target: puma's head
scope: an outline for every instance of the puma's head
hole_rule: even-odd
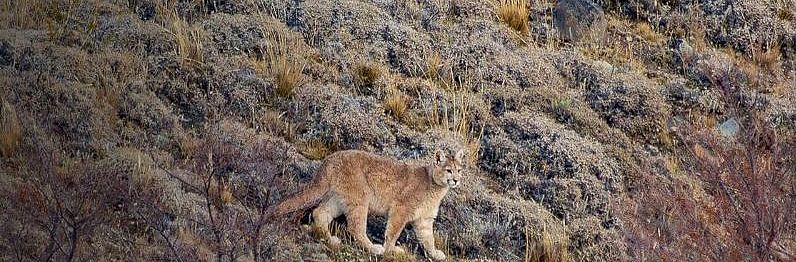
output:
[[[441,150],[436,150],[434,163],[430,167],[431,175],[434,182],[440,186],[454,188],[458,186],[462,178],[464,150],[457,151],[455,155],[451,157]]]

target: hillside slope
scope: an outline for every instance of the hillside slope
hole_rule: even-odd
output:
[[[9,0],[0,2],[0,96],[2,100],[0,146],[0,252],[4,260],[170,260],[363,261],[375,259],[346,240],[344,249],[332,252],[301,229],[297,220],[282,224],[267,219],[266,209],[310,180],[321,159],[336,150],[361,149],[412,162],[427,163],[435,149],[468,150],[467,180],[444,199],[435,227],[441,248],[454,260],[490,259],[499,261],[736,260],[796,260],[796,90],[796,3],[791,0],[609,1],[556,1],[391,0],[194,0],[28,1],[22,5]],[[413,251],[405,260],[427,259],[409,227],[398,241]],[[372,239],[382,241],[384,219],[373,217],[368,228]],[[333,231],[345,236],[341,220]],[[561,33],[583,31],[579,37]]]

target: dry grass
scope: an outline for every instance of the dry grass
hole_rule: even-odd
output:
[[[656,43],[661,42],[664,38],[663,36],[653,29],[651,27],[648,23],[641,22],[636,24],[635,29],[636,33],[640,36],[647,41],[654,43]]]
[[[374,84],[376,81],[382,77],[383,73],[381,69],[377,64],[373,63],[360,63],[355,66],[354,71],[354,75],[358,83],[361,85],[369,86]]]
[[[307,142],[302,146],[302,154],[309,159],[314,160],[322,160],[333,151],[328,145],[322,141],[318,140],[311,140]]]
[[[383,104],[387,113],[394,117],[396,119],[402,119],[406,112],[408,108],[408,97],[401,92],[397,90],[392,92],[384,99]]]
[[[439,75],[439,71],[442,66],[442,58],[438,52],[425,52],[425,57],[426,65],[423,74],[424,77],[428,79],[437,79]]]
[[[14,154],[22,138],[22,132],[20,123],[15,109],[6,101],[2,100],[0,103],[0,132],[0,155],[4,157],[8,157]]]
[[[274,76],[276,83],[275,93],[280,96],[284,97],[288,97],[292,95],[295,89],[299,85],[302,78],[302,66],[297,62],[288,58],[285,54],[275,54],[271,53],[269,58],[270,64],[269,68],[272,75]]]
[[[548,262],[569,261],[569,258],[567,237],[558,235],[555,238],[547,231],[542,232],[539,240],[533,240],[530,235],[529,228],[526,226],[524,234],[525,238],[525,256],[523,261],[528,262]]]
[[[752,51],[752,60],[758,65],[769,70],[774,70],[778,67],[781,58],[781,54],[779,45],[773,45],[764,50],[761,48],[754,48]]]
[[[58,1],[36,0],[27,0],[23,1],[13,0],[3,0],[0,3],[0,24],[5,28],[43,29],[53,24],[51,20],[61,18],[62,14],[58,12],[57,5]]]
[[[523,36],[528,35],[529,29],[529,9],[525,0],[500,0],[497,7],[497,14],[501,21],[505,23],[510,27],[517,31]]]
[[[255,59],[251,61],[254,68],[258,73],[267,75],[274,78],[275,84],[274,94],[283,97],[291,97],[295,89],[300,86],[304,78],[302,72],[305,65],[300,62],[300,59],[289,54],[289,45],[287,39],[283,36],[274,32],[264,32],[267,36],[268,44],[265,48],[265,55],[263,59]]]
[[[158,22],[174,37],[175,50],[179,58],[184,62],[191,65],[199,65],[204,63],[203,46],[203,31],[201,27],[197,25],[189,23],[178,15],[173,2],[167,1],[158,1],[155,7],[157,15],[159,13]]]

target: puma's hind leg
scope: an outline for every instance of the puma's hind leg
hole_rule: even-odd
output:
[[[322,240],[326,240],[330,248],[339,248],[341,242],[339,238],[331,234],[330,229],[331,222],[337,217],[342,214],[342,209],[340,203],[335,198],[331,198],[323,203],[313,211],[312,215],[313,217],[313,225],[314,229],[320,236]]]

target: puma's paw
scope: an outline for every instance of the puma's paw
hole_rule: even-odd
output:
[[[445,260],[446,258],[446,256],[443,251],[437,250],[436,249],[430,252],[429,253],[430,257],[435,260],[438,261]]]
[[[341,240],[337,237],[336,236],[332,236],[328,239],[328,243],[327,241],[329,247],[335,249],[339,248],[341,244]]]
[[[377,255],[381,255],[384,254],[385,250],[383,246],[382,245],[374,244],[370,246],[370,252]]]

